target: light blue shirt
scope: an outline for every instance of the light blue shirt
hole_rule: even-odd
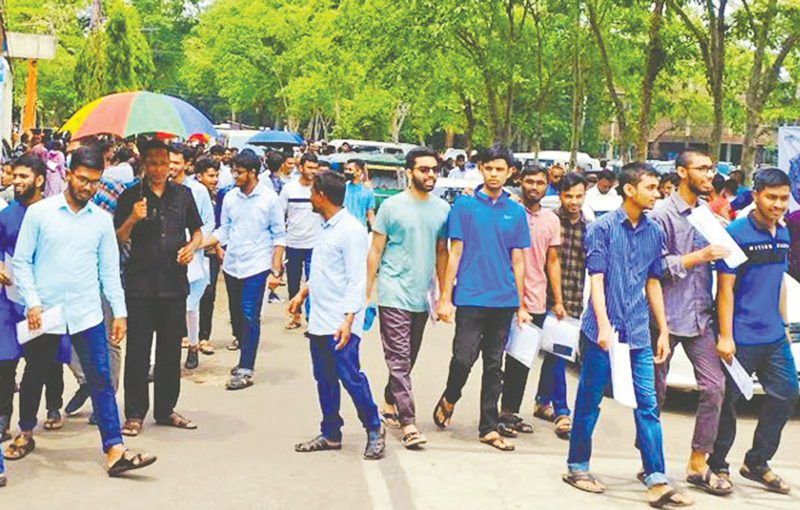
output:
[[[125,318],[127,314],[120,277],[119,254],[115,230],[111,216],[91,202],[76,213],[69,208],[64,194],[58,194],[30,206],[23,221],[16,246],[13,265],[17,288],[27,308],[38,307],[46,309],[62,305],[66,327],[50,331],[57,334],[78,333],[99,325],[103,320],[100,291],[110,302],[114,318]]]
[[[237,187],[227,193],[223,202],[220,227],[212,234],[227,249],[223,261],[223,271],[236,278],[242,279],[250,277],[271,269],[274,246],[285,246],[285,231],[283,207],[277,194],[260,182],[250,195],[246,195]]]
[[[367,222],[367,212],[376,208],[374,192],[371,188],[366,188],[361,184],[356,184],[348,182],[345,189],[344,204],[345,209],[365,226]]]
[[[204,237],[208,236],[214,231],[215,221],[214,209],[208,189],[206,186],[196,180],[195,176],[188,176],[183,180],[183,185],[191,191],[198,210],[199,215],[203,224],[201,231]]]
[[[350,334],[361,337],[363,333],[364,317],[364,305],[366,293],[366,264],[368,248],[368,235],[365,227],[347,211],[343,209],[323,224],[313,251],[308,285],[310,304],[310,313],[308,331],[311,335],[325,336],[335,334],[345,319],[347,313],[355,314]]]

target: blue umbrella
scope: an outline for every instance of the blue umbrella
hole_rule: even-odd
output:
[[[295,133],[272,130],[267,130],[259,133],[250,138],[247,142],[247,144],[260,145],[272,145],[276,144],[295,145],[301,145],[304,141],[302,137]]]

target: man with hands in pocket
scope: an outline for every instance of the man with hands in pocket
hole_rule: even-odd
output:
[[[360,367],[359,348],[364,324],[368,242],[366,228],[342,207],[346,185],[340,175],[328,171],[314,174],[310,201],[315,212],[321,215],[324,221],[313,251],[308,284],[289,302],[287,311],[291,314],[298,313],[307,296],[311,302],[307,336],[310,342],[311,357],[322,414],[321,433],[309,441],[295,445],[295,451],[302,453],[341,449],[343,419],[340,415],[340,381],[352,398],[360,420],[367,433],[367,443],[363,458],[376,461],[384,456],[385,436],[367,378]]]

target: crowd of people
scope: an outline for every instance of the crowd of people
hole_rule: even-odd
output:
[[[311,148],[296,155],[197,147],[142,138],[137,145],[83,139],[65,146],[32,147],[13,160],[3,174],[9,203],[0,213],[0,328],[0,432],[9,441],[18,361],[26,358],[19,390],[19,434],[2,450],[5,459],[20,460],[36,448],[33,434],[43,390],[48,411],[44,430],[62,428],[63,363],[68,363],[80,387],[64,410],[72,415],[90,398],[111,477],[153,464],[155,455],[128,451],[122,438],[142,435],[153,383],[155,423],[189,430],[199,425],[176,412],[180,396],[182,343],[187,350],[185,369],[196,369],[202,356],[215,353],[210,338],[217,280],[223,272],[233,339],[228,348],[240,352],[226,389],[241,390],[252,386],[260,338],[262,303],[276,302],[278,286],[288,285],[287,330],[306,329],[322,417],[319,435],[294,447],[302,453],[341,449],[343,421],[339,413],[341,385],[352,398],[367,436],[364,459],[381,459],[386,451],[386,427],[399,428],[403,448],[419,449],[429,441],[418,427],[411,377],[429,319],[456,324],[446,386],[432,413],[436,427],[447,429],[478,356],[483,360],[478,432],[480,442],[502,451],[515,450],[510,439],[534,430],[520,415],[530,367],[506,351],[510,330],[528,323],[542,328],[548,317],[580,321],[580,377],[572,412],[568,400],[565,358],[544,351],[533,408],[535,417],[554,423],[556,436],[570,442],[564,483],[595,494],[606,490],[590,469],[593,435],[603,397],[614,394],[609,346],[616,341],[628,345],[635,400],[636,443],[643,464],[638,476],[653,507],[682,507],[693,502],[666,479],[660,414],[672,352],[681,343],[694,369],[700,396],[687,464],[687,483],[720,497],[733,492],[733,482],[727,456],[736,434],[736,404],[742,393],[723,368],[735,357],[748,374],[756,373],[766,393],[753,442],[739,473],[775,492],[788,493],[791,487],[769,467],[798,396],[798,377],[790,346],[784,273],[800,267],[788,259],[800,249],[800,216],[787,214],[791,184],[785,172],[769,168],[755,173],[752,190],[742,189],[744,176],[719,177],[709,155],[693,148],[678,155],[675,172],[663,178],[644,163],[629,163],[618,173],[605,169],[593,178],[560,165],[516,167],[512,152],[498,145],[477,152],[470,169],[462,156],[451,170],[432,149],[416,148],[405,156],[407,187],[377,207],[365,162],[354,156],[340,173],[331,171]],[[375,399],[359,360],[360,342],[376,315],[389,376],[380,399]],[[747,257],[743,264],[728,266],[729,249],[709,243],[687,219],[694,210],[709,206]],[[483,183],[449,203],[433,194],[438,175],[477,171]],[[603,215],[586,212],[587,196],[618,196],[621,206]],[[122,376],[125,422],[120,421],[115,395]],[[39,337],[18,339],[16,324],[21,321]],[[542,206],[548,195],[559,199],[555,210]],[[712,271],[719,273],[716,299],[712,287]],[[0,458],[0,483],[7,481]],[[122,339],[126,364],[121,375]],[[589,300],[583,300],[588,277]]]

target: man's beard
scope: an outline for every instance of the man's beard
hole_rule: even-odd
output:
[[[23,193],[17,193],[16,189],[14,189],[14,196],[16,201],[21,202],[26,202],[30,200],[34,196],[35,192],[35,188],[31,187],[26,189]]]
[[[412,186],[417,190],[423,192],[428,192],[430,191],[425,184],[425,181],[420,181],[413,177],[412,178]]]

